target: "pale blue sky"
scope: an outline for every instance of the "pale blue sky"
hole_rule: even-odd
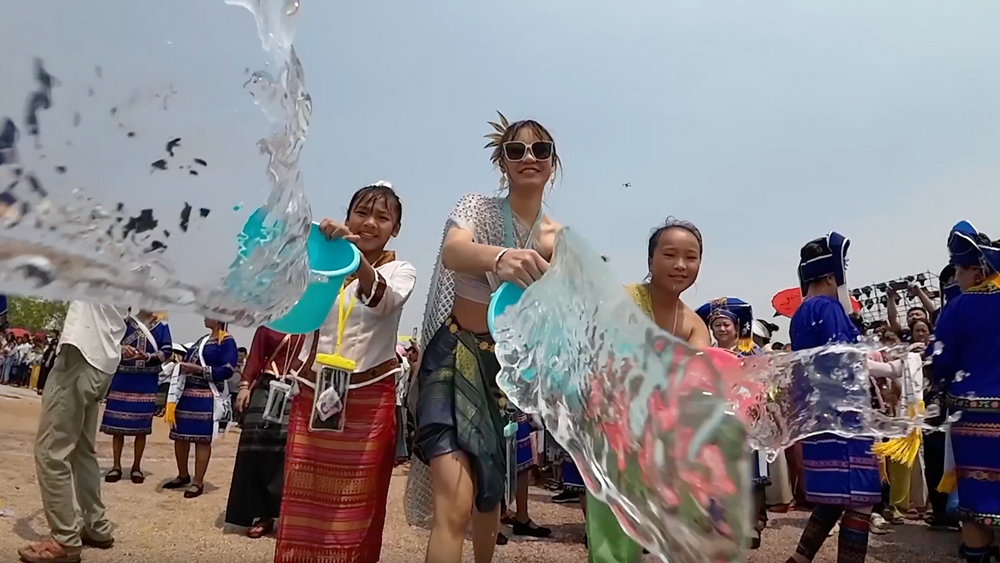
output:
[[[771,295],[794,284],[798,247],[833,228],[853,239],[850,279],[855,286],[944,265],[947,228],[962,218],[999,238],[1000,172],[1000,4],[992,1],[712,1],[508,0],[504,2],[369,0],[354,2],[303,0],[296,42],[314,104],[314,118],[302,161],[313,215],[341,218],[352,191],[375,180],[391,180],[404,201],[403,230],[393,248],[417,267],[420,282],[403,316],[402,333],[419,324],[444,221],[454,202],[466,191],[493,193],[498,185],[481,138],[498,109],[512,119],[534,117],[551,128],[566,169],[547,203],[551,217],[577,229],[610,259],[622,282],[641,279],[646,273],[646,238],[669,214],[695,222],[705,236],[705,263],[697,286],[684,297],[692,307],[720,295],[740,296],[769,318]],[[114,37],[90,38],[92,49],[114,44],[116,51],[95,62],[75,53],[71,69],[102,63],[105,75],[149,63],[149,75],[115,77],[130,89],[171,82],[198,83],[205,93],[217,92],[217,105],[179,106],[170,119],[224,123],[217,131],[200,129],[205,144],[235,162],[202,193],[219,209],[263,200],[262,166],[253,146],[261,121],[251,108],[227,109],[227,102],[247,104],[240,90],[244,67],[260,64],[259,46],[249,14],[216,2],[102,0],[85,9],[64,2],[38,0],[34,3],[59,7],[44,14],[59,21],[48,25],[26,19],[46,8],[18,3],[0,23],[0,62],[36,54],[9,33],[31,29],[31,47],[47,51],[53,66],[70,51],[85,51],[69,34],[109,28],[110,13],[128,24]],[[206,271],[229,264],[209,252],[237,228],[246,212],[213,215],[203,226],[197,243],[187,242],[187,260]],[[189,315],[173,315],[178,340],[192,340],[199,332]],[[22,102],[9,103],[0,85],[0,110],[20,114]],[[151,179],[144,169],[128,178]]]

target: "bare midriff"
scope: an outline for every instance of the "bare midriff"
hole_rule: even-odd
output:
[[[488,304],[478,303],[456,295],[452,311],[452,315],[461,328],[474,333],[481,334],[488,332],[487,317]]]

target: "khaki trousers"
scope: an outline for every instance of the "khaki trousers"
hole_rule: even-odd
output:
[[[91,366],[75,346],[63,345],[47,380],[43,395],[41,416],[34,450],[37,474],[43,506],[53,539],[63,546],[82,547],[81,532],[98,541],[111,540],[111,530],[100,495],[101,474],[96,454],[96,439],[100,402],[109,387],[112,376]]]

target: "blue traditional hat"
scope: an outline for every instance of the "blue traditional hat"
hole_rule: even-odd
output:
[[[714,320],[721,317],[730,319],[737,328],[738,339],[737,348],[742,352],[750,353],[753,349],[752,331],[753,327],[753,314],[751,305],[741,299],[730,297],[723,297],[711,301],[698,308],[696,312],[710,328]]]
[[[810,241],[810,243],[817,243],[829,249],[830,253],[807,260],[801,261],[798,268],[798,274],[803,295],[807,292],[809,284],[830,275],[834,277],[837,287],[839,300],[847,314],[853,314],[853,308],[847,286],[846,275],[848,260],[847,256],[850,240],[836,232],[830,232],[827,236]]]
[[[978,231],[968,221],[961,221],[952,228],[948,240],[948,248],[950,255],[950,263],[957,266],[968,267],[982,267],[992,273],[1000,272],[1000,247],[991,242],[988,236]]]

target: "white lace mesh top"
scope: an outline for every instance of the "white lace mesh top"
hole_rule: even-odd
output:
[[[491,294],[501,283],[491,272],[484,278],[454,272],[443,267],[441,263],[441,253],[440,249],[430,286],[422,329],[423,338],[428,341],[451,313],[456,293],[467,299],[487,304]],[[441,245],[451,228],[457,227],[469,231],[475,243],[501,247],[505,246],[503,211],[504,197],[492,197],[472,193],[464,196],[459,200],[446,223]],[[534,241],[527,245],[523,244],[525,238],[530,234],[531,226],[525,224],[515,216],[514,225],[515,234],[514,239],[519,247],[534,247]]]
[[[427,344],[451,313],[456,295],[456,284],[468,284],[459,291],[464,298],[470,298],[475,292],[487,289],[490,294],[501,283],[491,272],[483,279],[456,273],[443,267],[441,263],[440,249],[431,282],[421,332],[421,341]],[[441,246],[450,229],[456,227],[468,230],[476,243],[501,247],[505,247],[503,208],[504,197],[492,197],[479,194],[467,194],[459,200],[446,222]],[[429,468],[414,456],[408,476],[404,504],[404,511],[408,524],[416,526],[427,526],[432,518],[433,507]],[[531,227],[514,218],[514,240],[519,247],[535,247],[535,241],[524,244],[531,233]],[[413,377],[409,396],[410,408],[415,412],[419,394],[418,377]],[[488,292],[484,302],[489,302]]]

